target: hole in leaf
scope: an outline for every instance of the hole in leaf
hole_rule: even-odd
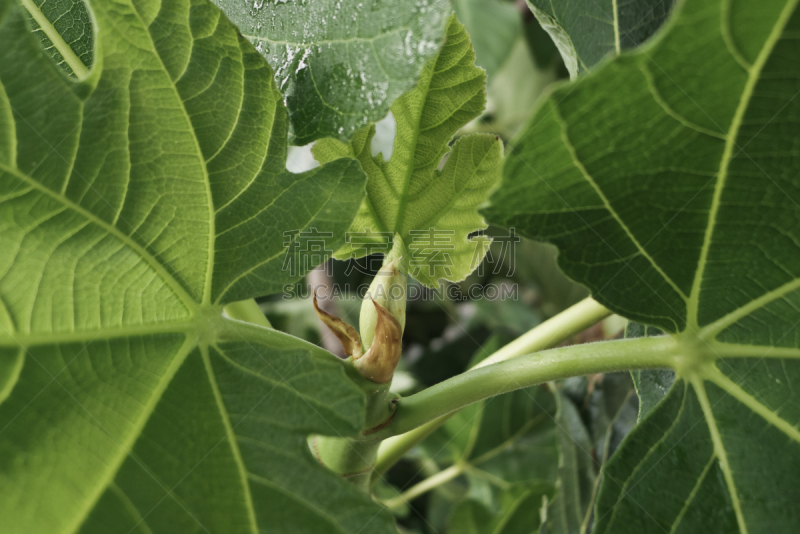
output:
[[[375,123],[376,132],[371,143],[371,153],[373,157],[382,152],[384,161],[388,161],[392,156],[394,140],[396,133],[396,123],[392,113],[390,111],[387,116]]]

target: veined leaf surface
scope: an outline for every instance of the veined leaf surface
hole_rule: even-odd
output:
[[[347,377],[336,357],[286,334],[221,318],[223,303],[269,293],[298,278],[307,266],[283,269],[291,251],[284,234],[314,228],[331,236],[332,247],[341,242],[363,195],[364,177],[354,160],[341,160],[298,176],[285,171],[287,119],[270,67],[214,6],[203,0],[159,2],[152,0],[93,2],[96,53],[91,73],[81,82],[65,75],[32,34],[22,2],[0,1],[0,274],[0,515],[5,533],[138,532],[376,532],[391,529],[391,519],[358,491],[317,464],[305,444],[308,433],[353,435],[363,427],[364,395]]]
[[[552,241],[561,249],[560,264],[569,275],[590,287],[597,299],[618,313],[674,335],[673,364],[678,378],[662,402],[644,417],[606,468],[596,513],[595,532],[703,531],[790,532],[800,521],[797,508],[789,504],[800,498],[796,481],[800,475],[800,414],[796,397],[800,352],[800,160],[795,145],[800,123],[800,40],[800,16],[796,1],[773,0],[760,3],[756,11],[744,3],[713,0],[687,0],[678,4],[675,15],[653,42],[636,52],[622,55],[570,86],[559,88],[546,98],[506,162],[503,184],[486,213],[491,222],[514,227],[531,237]]]

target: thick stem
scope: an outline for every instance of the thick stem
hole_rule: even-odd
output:
[[[475,402],[514,390],[568,377],[636,369],[672,367],[678,346],[672,337],[657,337],[620,340],[570,346],[522,356],[472,370],[447,380],[401,400],[394,418],[386,430],[388,435],[402,434]]]
[[[310,436],[309,445],[313,453],[320,463],[364,491],[368,492],[372,471],[374,467],[380,442],[373,438],[371,427],[376,425],[379,429],[381,422],[390,419],[396,407],[395,402],[397,395],[390,393],[388,384],[373,384],[354,373],[350,374],[365,390],[367,402],[366,411],[367,428],[358,437],[350,438],[323,436]]]
[[[609,316],[611,312],[591,298],[586,298],[536,327],[491,355],[476,366],[476,368],[507,360],[519,356],[551,348]],[[375,470],[376,476],[382,474],[403,457],[408,451],[442,425],[453,414],[448,414],[425,424],[405,434],[389,438],[381,444]]]
[[[429,422],[404,434],[387,438],[381,443],[378,454],[372,479],[373,483],[392,466],[399,461],[416,445],[421,442],[447,421],[454,414],[449,414]]]
[[[579,302],[524,334],[512,342],[506,345],[476,365],[475,369],[514,358],[523,355],[551,348],[594,325],[612,314],[612,312],[590,297]]]
[[[224,307],[224,311],[230,318],[251,323],[268,328],[272,328],[272,326],[254,299],[249,299],[228,304]]]
[[[355,329],[336,318],[317,309],[318,316],[333,330],[352,355],[348,359],[345,368],[355,383],[360,384],[365,393],[366,407],[366,429],[356,438],[311,436],[309,444],[317,459],[324,465],[364,491],[368,492],[372,472],[374,468],[381,440],[379,436],[383,429],[391,424],[396,410],[398,396],[389,391],[392,378],[401,354],[402,323],[405,317],[405,274],[400,274],[394,263],[395,258],[391,254],[384,258],[384,265],[369,290],[385,289],[394,284],[400,285],[402,290],[398,296],[391,293],[371,296],[362,302],[360,339]],[[364,343],[368,334],[369,342]]]

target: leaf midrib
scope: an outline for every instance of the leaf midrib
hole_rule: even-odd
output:
[[[216,232],[215,228],[216,216],[207,165],[200,147],[200,143],[189,113],[186,109],[185,103],[161,56],[158,51],[156,44],[152,39],[150,28],[145,22],[135,3],[132,3],[133,12],[147,34],[151,47],[151,53],[161,66],[162,72],[168,81],[168,85],[172,91],[176,100],[179,104],[187,129],[193,142],[200,168],[202,172],[209,216],[208,221],[208,245],[205,281],[202,291],[202,301],[205,305],[210,303],[212,291],[213,271],[215,259],[215,246]],[[215,23],[217,27],[226,18],[220,15]],[[194,47],[195,37],[191,34],[191,46]]]
[[[637,463],[633,468],[620,489],[619,495],[613,507],[609,521],[606,526],[605,532],[609,532],[612,525],[616,521],[621,502],[625,498],[628,487],[645,463],[659,446],[665,442],[676,428],[686,406],[686,401],[688,394],[688,385],[684,385],[680,406],[674,419],[670,425],[664,432],[662,436],[651,446],[647,452]]]
[[[117,455],[111,455],[111,460],[95,487],[88,492],[83,510],[78,510],[72,525],[63,532],[77,532],[79,528],[86,520],[106,490],[112,483],[128,454],[141,435],[163,394],[187,356],[191,353],[197,345],[195,340],[187,338],[178,350],[173,355],[172,361],[145,405],[138,420],[131,427],[128,438],[124,442],[119,439]]]
[[[129,496],[116,484],[112,482],[108,489],[115,494],[122,504],[124,509],[131,515],[132,519],[138,521],[134,527],[135,530],[141,527],[145,534],[153,534],[152,531],[139,510],[131,500]]]
[[[135,251],[172,289],[190,314],[197,309],[198,305],[181,283],[157,260],[155,256],[129,236],[120,231],[117,227],[100,218],[65,196],[51,190],[21,171],[0,163],[0,171],[6,172],[13,175],[18,179],[24,182],[61,203],[68,209],[72,210],[107,232]]]
[[[793,426],[774,411],[748,393],[724,374],[717,367],[709,367],[704,374],[705,379],[713,383],[722,389],[729,395],[795,442],[800,443],[800,430]]]
[[[397,208],[397,215],[392,233],[398,233],[402,227],[410,190],[411,180],[415,170],[416,150],[421,132],[419,120],[425,108],[424,103],[419,107],[418,112],[414,117],[414,126],[409,152],[412,156],[407,161],[407,166],[403,180],[403,189],[400,196]],[[427,102],[427,96],[439,62],[440,52],[431,68],[430,75],[423,86],[418,85],[416,90],[421,91],[423,102]],[[393,108],[398,105],[402,104],[405,98],[400,98]],[[400,140],[396,137],[395,144]]]
[[[619,15],[618,0],[612,0],[613,22],[614,41],[616,54],[619,55],[621,52],[620,29],[619,26]]]
[[[701,379],[696,378],[690,382],[694,389],[702,409],[711,438],[714,452],[718,460],[719,466],[722,471],[741,534],[749,534],[739,499],[739,495],[727,457],[727,452],[724,446],[704,385]]]
[[[47,345],[84,342],[89,343],[102,340],[163,334],[200,334],[205,325],[193,318],[174,321],[169,321],[147,324],[109,327],[86,330],[76,330],[60,332],[38,332],[20,333],[10,332],[6,335],[0,335],[0,347],[27,347]]]
[[[679,526],[694,499],[699,492],[703,482],[713,466],[716,459],[716,455],[712,454],[698,479],[691,491],[684,504],[684,505],[676,517],[668,534],[676,534],[678,526]]]

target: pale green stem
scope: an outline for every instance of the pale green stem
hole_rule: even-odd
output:
[[[457,463],[425,479],[400,495],[387,500],[382,503],[390,509],[399,507],[421,495],[457,477],[467,469],[468,464],[464,463]]]
[[[254,299],[249,299],[232,303],[224,307],[224,311],[230,318],[251,323],[268,328],[272,328],[272,326]]]
[[[587,298],[546,321],[494,353],[476,366],[477,368],[553,347],[609,316],[611,312],[592,298]],[[386,439],[381,445],[375,470],[373,481],[403,457],[408,451],[438,428],[453,414],[451,413],[438,418],[410,431],[405,434]]]
[[[400,460],[415,446],[426,438],[448,420],[454,414],[448,414],[425,424],[404,434],[387,438],[381,443],[372,479],[372,483],[376,482],[378,478],[392,466]]]
[[[495,457],[504,451],[517,440],[545,418],[544,413],[529,420],[512,436],[498,445],[473,460],[466,460],[472,451],[469,445],[461,461],[413,486],[401,494],[385,501],[385,505],[390,508],[398,507],[405,502],[409,502],[413,499],[451,480],[463,472],[470,470],[474,472],[479,472],[475,467]]]
[[[500,349],[476,365],[475,369],[511,359],[523,355],[551,348],[594,325],[613,313],[590,297],[579,302],[536,327]]]
[[[575,345],[522,356],[498,363],[475,369],[449,379],[401,400],[390,428],[391,434],[401,434],[478,401],[522,388],[569,377],[636,369],[673,367],[678,345],[674,339],[666,337],[641,338]]]

